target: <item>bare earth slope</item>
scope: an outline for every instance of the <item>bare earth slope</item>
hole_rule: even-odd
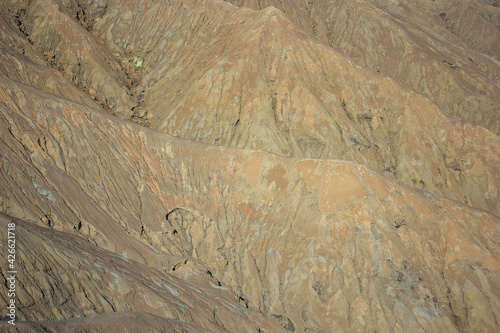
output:
[[[456,50],[446,41],[458,38],[443,28],[443,37],[411,21],[406,22],[370,3],[347,2],[327,8],[343,11],[344,6],[353,6],[357,11],[369,5],[382,19],[364,17],[368,9],[356,16],[362,23],[377,22],[382,27],[366,27],[366,31],[377,35],[348,38],[349,31],[331,33],[353,41],[368,39],[380,47],[404,48],[405,52],[397,49],[380,51],[388,69],[397,70],[419,84],[426,84],[426,72],[436,81],[429,90],[437,93],[428,95],[427,88],[411,86],[406,78],[388,72],[386,77],[359,66],[331,47],[305,32],[282,12],[273,7],[258,11],[243,9],[218,1],[169,2],[160,6],[154,2],[111,1],[103,8],[92,5],[86,10],[88,21],[75,20],[70,3],[59,4],[53,0],[39,0],[31,3],[15,2],[19,13],[27,13],[19,19],[34,47],[44,54],[55,54],[48,61],[109,111],[166,133],[211,144],[269,151],[284,156],[349,160],[392,175],[407,184],[500,215],[500,158],[496,151],[498,136],[484,129],[445,115],[463,96],[488,100],[493,109],[473,101],[473,109],[462,109],[468,115],[487,115],[488,121],[480,124],[497,131],[500,89],[497,78],[500,66],[488,57],[477,55],[480,66],[458,71],[450,67],[471,61],[454,61],[464,49]],[[395,38],[391,29],[404,29],[403,44],[392,45],[388,38]],[[374,54],[366,45],[351,45],[358,53]],[[333,45],[360,62],[346,47]],[[70,29],[72,34],[60,33]],[[300,16],[300,8],[293,13]]]
[[[391,78],[423,94],[436,103],[443,112],[485,127],[496,133],[500,131],[498,114],[500,102],[499,98],[500,20],[500,9],[474,0],[436,1],[419,0],[415,1],[395,1],[387,0],[365,1],[308,1],[308,2],[238,0],[229,2],[255,9],[262,9],[271,5],[283,11],[295,24],[351,58],[358,64]]]
[[[243,305],[277,319],[283,326],[301,331],[308,328],[314,331],[335,327],[346,330],[368,328],[387,330],[399,327],[403,330],[460,331],[463,327],[473,331],[482,327],[494,331],[498,318],[498,255],[499,219],[493,215],[409,188],[396,181],[351,162],[291,159],[267,153],[206,146],[170,137],[108,116],[97,110],[65,100],[16,82],[2,79],[3,118],[2,123],[2,175],[4,211],[27,220],[86,238],[92,243],[135,262],[188,279],[212,275],[225,287],[236,292]],[[26,319],[66,319],[78,313],[43,315],[47,308],[30,308],[36,290],[44,290],[42,282],[20,297],[20,310]],[[156,305],[163,316],[172,319],[171,306]],[[29,277],[19,274],[20,284],[30,286]],[[98,281],[98,277],[85,281],[85,290]],[[97,314],[109,311],[94,304]],[[128,303],[141,308],[139,300]],[[35,273],[26,263],[28,273]]]
[[[472,20],[460,6],[446,12],[449,28],[434,23],[423,29],[425,14],[443,11],[444,1],[418,7],[400,2],[320,2],[259,10],[240,8],[222,1],[86,1],[6,1],[0,8],[0,225],[4,235],[7,223],[15,221],[18,246],[18,326],[0,325],[10,331],[110,331],[119,325],[133,331],[325,332],[330,331],[458,332],[498,331],[500,318],[500,199],[500,139],[498,135],[498,51],[493,41],[474,42],[456,21]],[[393,49],[397,57],[376,73],[375,63],[364,63],[351,52],[372,52],[353,41],[377,41],[382,50],[398,28],[403,45],[414,45],[408,50]],[[343,44],[336,40],[360,24],[340,23],[340,11],[357,21],[381,25]],[[407,82],[412,67],[429,73],[428,92]],[[465,8],[484,14],[495,28],[495,7],[468,1]],[[0,285],[0,308],[7,306],[7,284]],[[474,55],[466,66],[456,61],[465,54]],[[2,272],[5,276],[6,251],[1,251]],[[330,33],[342,25],[348,30],[341,34]],[[457,57],[442,63],[443,53]],[[370,12],[385,13],[375,21]],[[408,62],[409,52],[416,55],[415,63]],[[460,45],[461,52],[450,48],[450,43]],[[400,66],[401,77],[391,72]],[[437,69],[432,76],[426,66]]]
[[[20,316],[31,322],[21,323],[19,332],[30,331],[26,328],[50,327],[55,332],[72,331],[77,328],[93,331],[122,331],[119,326],[125,326],[131,332],[141,331],[144,325],[151,332],[166,331],[171,332],[185,330],[192,332],[235,330],[251,331],[264,330],[279,331],[279,327],[270,320],[246,308],[244,304],[240,304],[237,297],[225,288],[215,288],[216,282],[205,274],[188,281],[128,259],[122,255],[118,255],[98,248],[78,236],[58,232],[1,215],[2,232],[6,233],[7,223],[15,222],[18,247],[18,256],[16,262],[19,268],[17,292],[22,306]],[[115,315],[96,315],[115,312]],[[4,322],[3,328],[12,326]],[[57,322],[63,318],[72,320]],[[44,320],[49,322],[35,323]],[[88,319],[72,319],[78,317]]]

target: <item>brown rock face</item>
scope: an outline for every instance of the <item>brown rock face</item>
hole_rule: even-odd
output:
[[[444,113],[469,122],[483,126],[498,134],[500,129],[498,113],[500,104],[498,78],[499,74],[500,40],[500,8],[479,4],[476,0],[458,1],[391,1],[387,0],[365,1],[311,1],[307,2],[238,0],[229,2],[250,8],[259,9],[272,5],[281,10],[298,26],[349,57],[359,64],[390,78],[424,95],[437,105]]]
[[[16,224],[16,326],[0,321],[0,328],[8,332],[166,331],[179,332],[331,332],[377,331],[386,332],[498,332],[500,319],[500,157],[499,10],[492,1],[232,1],[139,1],[8,0],[0,5],[0,214],[2,276],[7,279],[7,225]],[[5,310],[9,300],[7,282],[0,286],[0,307]]]

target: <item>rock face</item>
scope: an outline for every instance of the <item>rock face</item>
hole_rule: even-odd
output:
[[[500,10],[495,7],[479,4],[476,0],[457,1],[393,1],[387,0],[365,1],[312,1],[306,2],[237,0],[230,2],[250,8],[259,9],[272,5],[283,11],[295,24],[327,44],[347,55],[357,63],[392,79],[423,94],[439,106],[444,113],[485,127],[498,134],[499,130],[498,58],[500,57]]]
[[[237,296],[224,287],[218,287],[214,278],[202,272],[188,280],[195,268],[187,259],[183,260],[184,279],[170,273],[170,267],[155,269],[128,259],[126,253],[118,254],[100,249],[74,234],[61,233],[2,215],[2,232],[6,233],[7,223],[16,223],[16,239],[19,246],[17,259],[19,284],[16,289],[22,305],[20,318],[31,321],[50,321],[38,324],[20,323],[19,332],[46,326],[57,332],[73,332],[75,328],[84,331],[115,331],[121,326],[132,332],[142,331],[143,326],[156,333],[161,329],[173,332],[224,331],[251,330],[280,331],[275,323],[252,311],[239,301]],[[11,327],[12,333],[18,330],[5,323],[2,328]],[[52,322],[67,318],[73,318],[66,321]]]
[[[494,5],[472,1],[364,1],[264,2],[180,1],[8,1],[1,4],[0,39],[0,202],[2,235],[9,223],[16,223],[19,324],[0,324],[7,331],[112,331],[119,325],[126,331],[172,331],[325,332],[330,331],[459,332],[498,331],[500,316],[500,219],[499,56],[499,11]],[[6,284],[1,284],[0,301],[4,310],[8,301]],[[2,262],[7,263],[7,252],[1,252]]]
[[[350,1],[332,5],[330,1],[313,3],[308,10],[290,2],[283,9],[290,17],[274,7],[254,11],[212,1],[173,2],[159,6],[155,2],[111,1],[104,4],[80,4],[42,0],[33,2],[14,2],[10,5],[17,9],[17,24],[41,53],[54,56],[46,60],[108,111],[165,133],[210,144],[266,151],[292,157],[350,160],[367,166],[376,171],[390,173],[406,184],[500,215],[500,158],[496,153],[498,145],[500,90],[498,79],[500,68],[493,56],[498,57],[495,41],[475,49],[465,46],[473,41],[447,28],[437,14],[445,4],[400,5]],[[490,21],[496,22],[497,7],[476,4],[479,14],[492,13]],[[446,17],[467,16],[472,4]],[[470,120],[494,131],[490,132],[464,121]],[[491,33],[479,29],[498,41],[498,28]],[[402,14],[411,17],[410,22],[404,22]],[[310,28],[312,16],[319,22]],[[308,34],[317,31],[319,40]],[[463,121],[445,115],[450,113]],[[338,22],[338,27],[326,22]]]

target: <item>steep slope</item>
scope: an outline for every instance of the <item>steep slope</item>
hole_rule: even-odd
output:
[[[122,256],[97,248],[78,236],[61,233],[2,215],[0,215],[2,232],[7,233],[7,226],[10,222],[15,224],[16,243],[19,244],[16,257],[17,273],[16,277],[18,316],[30,322],[21,323],[21,332],[29,331],[28,327],[37,328],[48,327],[57,332],[71,331],[79,327],[81,331],[116,330],[121,326],[133,324],[127,328],[132,332],[140,331],[145,326],[152,332],[158,332],[160,328],[169,332],[187,330],[191,332],[207,330],[216,332],[225,331],[235,331],[239,328],[245,331],[280,331],[279,327],[270,320],[247,309],[244,305],[239,303],[237,296],[223,288],[215,288],[216,282],[206,274],[200,275],[188,281],[130,260]],[[7,290],[2,285],[2,303],[6,302]],[[12,327],[7,322],[1,328]],[[114,312],[114,315],[95,315]],[[5,263],[7,259],[2,252],[2,259]],[[51,322],[36,323],[43,320]],[[73,319],[60,322],[61,319]]]
[[[0,4],[0,207],[0,227],[16,222],[18,246],[18,327],[0,326],[11,331],[108,331],[120,327],[134,331],[181,330],[271,332],[287,331],[488,332],[499,330],[500,310],[499,220],[500,137],[482,127],[446,116],[445,104],[461,100],[465,83],[478,86],[470,98],[497,106],[496,49],[488,40],[475,44],[460,26],[465,7],[447,10],[450,28],[422,26],[424,14],[442,10],[446,3],[426,4],[417,16],[416,5],[399,2],[340,1],[327,8],[325,1],[256,11],[217,1],[97,1],[8,1]],[[342,49],[329,40],[332,31],[321,27],[334,14],[351,13],[352,19],[345,22],[346,33],[363,26],[371,38],[355,38],[368,44],[401,28],[402,45],[421,45],[399,53],[395,64],[385,63],[387,72],[401,65],[401,74],[436,61],[441,67],[431,79],[441,101],[395,77],[389,78],[355,64],[360,59],[346,51],[366,47],[347,43]],[[449,42],[477,56],[478,69],[440,61],[443,54],[462,56]],[[486,106],[481,114],[493,130],[497,120]],[[6,307],[6,284],[0,284],[0,308]],[[407,60],[407,52],[418,52],[415,68]],[[340,19],[325,27],[339,29]],[[319,19],[314,32],[310,17]],[[435,53],[423,52],[431,43]],[[382,15],[374,21],[371,11]]]
[[[432,8],[424,6],[425,11],[414,16],[415,6],[395,14],[370,2],[314,3],[310,11],[317,7],[319,19],[326,21],[335,13],[335,22],[342,22],[340,13],[355,13],[354,19],[341,24],[342,33],[331,27],[330,34],[345,39],[330,43],[359,62],[359,57],[349,49],[372,57],[375,44],[386,48],[373,63],[360,62],[371,68],[383,61],[388,69],[399,73],[387,73],[394,81],[355,65],[343,55],[297,28],[307,26],[301,18],[306,10],[291,3],[284,9],[291,19],[272,6],[260,11],[237,8],[220,1],[173,1],[160,6],[154,2],[111,1],[98,5],[92,2],[84,8],[85,20],[73,1],[38,0],[11,4],[29,13],[56,6],[66,28],[77,32],[46,41],[60,26],[49,24],[54,18],[50,15],[32,14],[23,19],[29,39],[40,51],[61,53],[56,62],[66,77],[78,77],[84,87],[94,87],[91,96],[106,105],[99,96],[113,96],[113,108],[125,117],[170,134],[211,144],[267,151],[286,156],[349,160],[392,175],[407,184],[500,215],[500,158],[496,153],[499,137],[482,129],[442,115],[450,110],[436,105],[453,105],[464,96],[489,100],[494,107],[491,114],[479,105],[481,112],[463,111],[469,115],[489,114],[487,126],[498,121],[499,89],[497,78],[498,65],[481,55],[481,68],[456,70],[454,63],[470,53],[464,46],[457,50],[448,40],[460,43],[453,34],[434,25],[430,31],[419,24]],[[414,74],[415,70],[438,80],[430,87],[412,87],[428,95],[430,100],[399,84],[409,82],[398,74],[414,78],[418,85],[426,84],[426,77]],[[361,38],[348,38],[359,33],[348,31],[372,23],[380,26],[364,26],[364,31],[374,34]],[[396,34],[404,43],[390,44]],[[407,22],[400,15],[411,15],[416,18]],[[370,45],[344,43],[363,40]],[[432,91],[444,101],[433,98],[426,91]],[[383,19],[374,21],[372,11]],[[397,55],[396,60],[387,58],[388,53]],[[74,62],[80,63],[76,76]],[[78,52],[80,44],[86,52]],[[94,70],[104,74],[94,75]]]
[[[297,25],[354,60],[358,64],[389,77],[425,95],[438,105],[441,110],[460,119],[483,126],[498,134],[500,129],[498,113],[500,104],[499,95],[500,23],[500,9],[480,3],[474,0],[458,1],[390,1],[386,0],[368,1],[308,1],[308,2],[237,0],[229,2],[255,9],[261,9],[272,5],[281,10]]]
[[[132,114],[131,110],[136,103],[129,90],[129,83],[124,66],[116,56],[112,54],[108,48],[99,41],[88,31],[89,26],[80,24],[87,21],[81,16],[81,20],[76,20],[64,8],[59,1],[7,1],[2,4],[2,13],[4,17],[4,30],[11,30],[14,24],[31,45],[36,45],[37,52],[31,51],[29,54],[35,57],[44,59],[46,64],[58,70],[64,74],[65,78],[71,81],[83,91],[88,93],[100,106],[115,114],[128,118]],[[99,13],[102,7],[98,7],[94,9]],[[30,48],[26,44],[22,49]],[[5,18],[6,13],[10,13],[9,17]],[[5,25],[10,25],[7,29]]]
[[[1,127],[3,210],[26,220],[87,238],[92,243],[128,258],[133,267],[145,263],[153,269],[166,270],[190,282],[212,275],[223,286],[235,292],[243,306],[271,317],[289,331],[337,329],[342,330],[462,331],[495,330],[498,324],[499,239],[499,219],[493,215],[407,187],[401,183],[352,162],[291,159],[267,153],[210,146],[171,137],[124,121],[2,77],[3,114]],[[22,296],[20,312],[28,311],[32,295],[44,287],[39,285]],[[80,282],[90,291],[94,282],[81,278]],[[90,250],[86,250],[87,260],[100,262]],[[96,276],[102,275],[97,267],[85,269]],[[153,307],[172,309],[159,300]],[[45,235],[63,237],[47,229]]]

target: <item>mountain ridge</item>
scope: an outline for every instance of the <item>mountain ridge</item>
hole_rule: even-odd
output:
[[[260,3],[265,9],[257,12],[221,1],[107,1],[10,1],[0,5],[0,185],[0,228],[16,222],[19,247],[18,304],[19,327],[9,331],[66,330],[111,330],[113,322],[132,331],[169,329],[260,332],[389,331],[473,332],[498,330],[500,286],[499,282],[500,139],[495,132],[494,92],[498,89],[495,66],[476,57],[465,64],[457,61],[475,50],[456,54],[418,30],[383,16],[370,16],[371,3],[361,1]],[[424,10],[414,17],[421,23],[430,12],[429,28],[451,35],[438,18],[443,1],[421,2]],[[418,9],[414,3],[377,1],[386,11],[405,17]],[[359,41],[397,52],[376,72],[380,54]],[[469,91],[473,105],[459,110],[452,102],[465,103],[461,93],[478,82],[482,85]],[[470,122],[468,112],[477,108],[492,130]],[[436,68],[428,93],[410,86],[429,77],[429,68]],[[451,25],[465,13],[462,5],[446,16]],[[6,284],[0,286],[0,303],[7,304]],[[335,41],[331,32],[341,28],[346,32]],[[373,64],[355,56],[354,51],[374,59]],[[344,23],[327,21],[331,18],[348,18]],[[428,54],[424,46],[434,44],[435,50]],[[402,42],[392,45],[392,34]],[[259,5],[246,0],[243,7]],[[393,75],[401,65],[401,77]]]

